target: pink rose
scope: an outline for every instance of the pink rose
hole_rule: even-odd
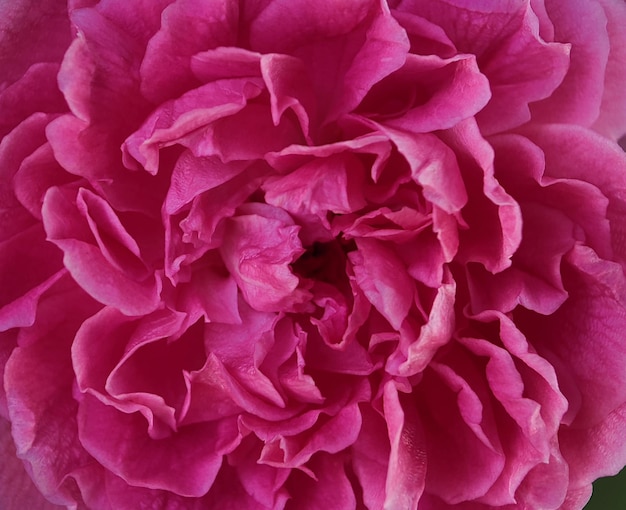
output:
[[[189,509],[382,510],[581,509],[590,496],[592,480],[618,471],[626,462],[626,157],[616,141],[626,133],[626,4],[621,0],[317,0],[137,0],[17,0],[0,2],[0,292],[1,442],[6,453],[0,471],[1,509]]]

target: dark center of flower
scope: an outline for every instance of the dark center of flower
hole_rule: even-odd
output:
[[[356,250],[356,245],[353,239],[347,240],[341,236],[329,242],[314,242],[292,265],[293,272],[302,277],[332,284],[336,286],[346,278],[346,267],[347,253]]]

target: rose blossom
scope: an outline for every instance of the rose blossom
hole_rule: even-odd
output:
[[[320,0],[138,0],[0,1],[0,198],[0,366],[4,372],[0,406],[4,460],[0,473],[0,508],[35,509],[306,509],[581,509],[590,496],[592,480],[618,471],[626,462],[626,158],[616,141],[626,133],[626,4],[621,0]]]

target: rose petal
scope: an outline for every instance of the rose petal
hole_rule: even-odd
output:
[[[321,508],[330,508],[334,507],[349,510],[356,510],[357,505],[353,489],[345,470],[344,463],[340,457],[327,455],[318,455],[311,462],[311,468],[315,475],[315,479],[303,474],[294,473],[288,484],[292,498],[290,502],[295,508],[306,510],[313,510]]]
[[[285,212],[272,206],[260,204],[250,204],[241,210],[241,214],[228,220],[221,251],[226,266],[237,282],[248,304],[259,311],[277,311],[289,308],[303,301],[306,296],[303,290],[298,290],[299,279],[292,272],[289,266],[303,251],[298,235],[299,228]]]
[[[392,383],[386,383],[384,390],[384,408],[391,448],[389,459],[389,467],[387,473],[385,492],[386,496],[384,504],[386,508],[402,508],[416,510],[425,485],[427,466],[427,457],[424,445],[424,438],[416,411],[411,405],[403,407],[397,390]]]
[[[570,62],[569,70],[563,82],[550,97],[531,106],[531,113],[534,119],[542,122],[576,124],[583,126],[590,126],[598,119],[603,95],[604,80],[600,78],[605,75],[609,52],[609,37],[606,29],[607,17],[600,2],[589,3],[576,0],[575,5],[557,0],[549,0],[545,2],[547,14],[554,20],[554,40],[571,43]],[[580,19],[585,19],[585,23],[581,24]]]
[[[0,506],[6,510],[19,510],[25,508],[36,510],[58,510],[59,506],[51,503],[45,499],[34,485],[23,465],[21,460],[17,457],[10,429],[10,422],[0,418],[0,448],[3,453],[3,463],[0,469],[0,486],[8,490],[0,491]]]
[[[173,436],[155,440],[147,435],[144,419],[136,413],[127,414],[103,404],[90,395],[86,393],[79,404],[78,421],[80,441],[93,457],[105,467],[132,485],[165,490],[187,497],[200,497],[207,493],[219,472],[222,461],[222,455],[234,449],[239,441],[235,419],[186,426]]]
[[[353,265],[357,283],[369,300],[396,330],[400,329],[402,323],[408,314],[414,298],[415,289],[408,275],[404,266],[394,251],[383,243],[374,239],[362,238],[357,240],[358,251],[349,253],[349,258]]]
[[[71,341],[82,320],[98,309],[99,305],[89,298],[67,277],[53,286],[41,299],[37,314],[38,321],[31,328],[23,329],[19,338],[20,346],[14,350],[7,364],[4,378],[9,413],[13,426],[12,430],[18,455],[27,463],[29,473],[43,494],[56,504],[71,505],[76,499],[71,482],[65,478],[75,469],[91,461],[77,438],[76,417],[76,403],[72,397],[73,373],[69,356]],[[68,317],[62,312],[70,305],[73,311],[72,317]],[[55,455],[49,455],[50,451],[59,452]]]
[[[160,5],[154,5],[154,2],[145,2],[149,12],[156,14],[159,18],[157,22],[161,22],[160,29],[148,42],[145,55],[140,70],[142,94],[151,101],[158,104],[175,97],[197,85],[191,72],[190,62],[193,55],[207,49],[222,46],[232,46],[236,41],[236,33],[239,14],[237,5],[227,0],[212,1],[209,5],[199,0],[160,0]],[[162,72],[164,68],[168,69],[167,73]],[[133,20],[138,14],[133,14]]]
[[[607,29],[610,43],[610,47],[605,75],[602,102],[600,109],[600,115],[592,127],[603,135],[617,139],[626,133],[626,100],[623,94],[623,84],[626,79],[626,36],[622,28],[626,22],[626,7],[622,3],[600,0],[607,18]]]
[[[132,274],[113,266],[99,248],[92,243],[87,224],[81,220],[71,194],[59,188],[52,188],[46,193],[42,214],[49,239],[64,251],[64,264],[76,280],[94,297],[104,303],[113,305],[130,315],[140,315],[156,309],[159,301],[160,281],[154,276],[137,281]]]

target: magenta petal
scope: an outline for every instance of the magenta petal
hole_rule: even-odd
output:
[[[518,500],[524,504],[528,505],[532,508],[544,508],[552,510],[562,510],[566,508],[565,503],[567,498],[569,479],[568,466],[555,446],[554,453],[550,458],[548,462],[539,464],[531,470],[518,490],[517,495]]]
[[[82,35],[74,39],[71,46],[65,54],[59,75],[59,88],[63,93],[70,109],[76,117],[91,124],[106,125],[110,128],[114,126],[119,132],[110,134],[114,136],[121,136],[146,113],[147,105],[139,93],[138,70],[143,52],[141,45],[146,36],[136,29],[144,24],[129,24],[115,7],[118,2],[102,2],[94,7],[88,7],[71,10],[70,16],[74,27]],[[143,2],[138,2],[135,7],[140,7]]]
[[[191,133],[182,139],[181,143],[191,149],[196,156],[206,156],[217,155],[223,162],[240,161],[253,161],[263,158],[266,154],[280,150],[293,144],[303,144],[304,139],[297,121],[290,115],[282,116],[277,124],[273,118],[270,107],[257,104],[249,104],[244,108],[215,120],[200,137],[197,133]],[[254,136],[241,137],[241,125],[246,127]]]
[[[455,283],[443,283],[437,290],[427,321],[421,328],[418,335],[415,339],[410,332],[405,333],[409,340],[410,344],[406,347],[401,344],[401,348],[389,357],[386,364],[386,370],[391,374],[407,377],[421,373],[430,363],[438,349],[450,341],[453,335],[455,326],[454,307],[454,299],[456,288]]]
[[[593,489],[591,484],[588,484],[583,487],[570,490],[566,496],[565,500],[559,510],[578,510],[584,507],[590,499],[592,494]]]
[[[4,375],[7,361],[15,348],[17,347],[17,338],[19,330],[15,328],[0,332],[0,373],[1,381],[4,382]],[[6,390],[3,382],[0,386],[0,417],[9,420],[9,417],[7,403]]]
[[[518,248],[522,238],[522,219],[518,203],[509,195],[494,176],[493,161],[494,157],[493,149],[481,135],[474,120],[467,120],[444,134],[447,144],[457,149],[456,153],[466,186],[469,199],[467,204],[462,211],[462,217],[470,227],[459,231],[460,242],[458,259],[482,263],[490,273],[497,273],[510,266],[512,256]]]
[[[8,240],[0,243],[0,274],[3,284],[0,290],[0,316],[2,320],[0,330],[5,330],[11,327],[31,325],[33,318],[38,296],[62,274],[62,267],[59,251],[50,243],[45,240],[45,234],[39,225],[35,225]]]
[[[593,124],[599,117],[603,94],[604,81],[601,77],[605,75],[610,48],[609,36],[606,29],[607,19],[601,2],[591,2],[576,1],[573,9],[571,3],[559,0],[545,1],[547,13],[554,20],[555,40],[571,43],[570,64],[568,72],[562,84],[550,97],[531,106],[531,112],[534,119],[545,122],[575,124],[587,127]],[[581,24],[580,19],[585,19],[585,23]]]
[[[384,407],[391,447],[385,492],[386,496],[384,504],[386,508],[401,508],[409,510],[416,510],[421,496],[424,490],[427,467],[427,457],[424,444],[423,432],[414,408],[410,404],[403,408],[398,391],[392,383],[386,383],[384,390]]]
[[[548,43],[541,39],[536,17],[528,2],[494,3],[476,4],[472,3],[435,1],[426,3],[407,0],[400,3],[399,9],[409,19],[407,13],[419,14],[442,28],[460,52],[476,55],[478,67],[488,80],[492,96],[485,108],[476,115],[484,133],[489,134],[516,127],[530,120],[529,104],[550,96],[561,83],[568,70],[569,62],[569,49],[566,44]]]
[[[37,315],[38,321],[31,328],[23,329],[19,339],[21,346],[14,350],[7,364],[3,382],[7,392],[7,404],[13,427],[13,434],[18,454],[27,464],[29,472],[41,492],[56,503],[71,505],[75,500],[71,485],[66,478],[73,470],[89,462],[89,458],[78,440],[76,424],[76,403],[72,397],[72,387],[74,376],[69,355],[71,341],[82,320],[97,310],[98,305],[81,291],[69,278],[65,278],[49,290],[41,300]],[[70,305],[73,311],[72,317],[67,317],[63,312]],[[63,455],[48,455],[50,451],[62,451]]]
[[[314,105],[315,99],[309,83],[306,79],[306,68],[300,60],[283,55],[275,54],[261,56],[260,68],[270,96],[273,125],[278,125],[287,110],[292,110],[298,119],[302,131],[307,137],[310,133],[311,116],[314,112]]]
[[[191,72],[190,62],[193,55],[207,49],[235,44],[237,27],[238,9],[236,5],[228,0],[218,0],[207,4],[199,0],[158,0],[162,6],[155,6],[153,2],[146,2],[149,11],[157,14],[162,22],[159,30],[149,41],[140,71],[142,94],[151,101],[158,104],[177,96],[197,84]],[[163,68],[169,69],[165,74]]]
[[[448,147],[435,136],[430,134],[410,135],[400,130],[388,129],[382,129],[396,145],[409,164],[412,178],[422,187],[425,198],[448,213],[458,212],[468,201],[467,191],[462,179],[457,160],[452,150]]]
[[[31,0],[17,0],[9,5],[3,6],[4,13],[0,27],[0,46],[6,48],[0,60],[0,83],[11,83],[21,76],[32,64],[40,62],[58,62],[69,44],[71,33],[66,4],[55,0],[44,0],[38,3],[35,9]],[[29,26],[30,30],[20,30],[19,27]]]
[[[20,202],[30,213],[34,217],[41,220],[41,211],[45,194],[48,189],[54,186],[71,182],[75,177],[62,169],[56,161],[50,144],[44,144],[23,160],[13,179],[15,195]]]
[[[222,454],[232,450],[238,442],[238,432],[235,420],[189,425],[172,436],[158,440],[151,439],[146,432],[144,419],[136,413],[127,414],[104,404],[87,394],[82,398],[78,412],[79,435],[82,444],[101,464],[133,485],[171,491],[182,496],[199,497],[207,493],[213,483],[222,463]]]
[[[129,484],[121,478],[98,466],[102,472],[101,478],[90,472],[78,481],[84,494],[88,486],[90,499],[85,498],[90,507],[106,510],[135,510],[143,505],[149,505],[153,507],[167,509],[183,508],[187,510],[207,510],[205,498],[188,498],[168,491],[134,486]]]
[[[326,419],[320,419],[317,424],[301,434],[293,436],[278,436],[266,442],[263,448],[259,462],[277,467],[298,467],[308,462],[311,457],[318,452],[337,453],[354,443],[361,425],[361,415],[357,405],[353,404],[342,408],[337,414]]]
[[[20,297],[6,305],[0,307],[0,331],[5,331],[17,327],[25,327],[30,326],[34,323],[37,311],[37,307],[41,296],[46,291],[68,272],[64,269],[62,269],[51,276],[40,284],[32,288]]]
[[[134,168],[134,160],[142,165],[150,174],[158,173],[159,157],[159,148],[172,145],[178,140],[207,126],[212,122],[240,111],[245,107],[247,100],[256,97],[261,91],[259,80],[236,79],[223,83],[211,83],[188,92],[179,98],[163,104],[150,116],[144,121],[143,125],[126,140],[123,146],[124,164],[130,168]]]
[[[501,335],[526,363],[531,370],[517,368],[515,359],[505,350],[494,346],[491,342],[474,339],[463,339],[462,343],[476,355],[489,357],[485,372],[492,393],[515,424],[506,427],[508,431],[502,446],[506,453],[506,462],[500,478],[482,499],[493,504],[507,501],[512,502],[516,493],[519,497],[522,492],[529,501],[534,498],[537,505],[552,506],[547,502],[556,500],[558,505],[564,495],[564,465],[555,458],[548,464],[554,453],[552,438],[556,435],[561,419],[567,408],[567,402],[557,389],[555,375],[544,360],[524,350],[524,340],[511,324],[502,319]],[[535,481],[542,476],[555,479],[551,491],[548,483],[543,487]],[[503,431],[505,419],[499,418]]]
[[[572,409],[575,416],[572,427],[588,427],[598,424],[609,413],[626,400],[625,366],[626,361],[625,348],[620,339],[626,316],[624,305],[626,293],[626,283],[621,266],[615,263],[602,260],[589,248],[577,246],[570,252],[563,269],[566,288],[571,298],[557,311],[549,317],[522,318],[523,330],[528,329],[526,335],[531,342],[539,333],[544,341],[535,344],[539,353],[554,363],[558,375],[566,381],[573,381],[574,386],[565,386],[563,392],[570,402],[581,401],[579,406]],[[560,373],[567,366],[567,373]]]
[[[233,394],[229,390],[230,380],[226,377],[223,367],[214,355],[209,354],[206,363],[201,369],[185,374],[186,383],[189,388],[189,400],[186,404],[182,423],[186,425],[216,420],[222,418],[236,415],[243,409],[235,403]],[[203,405],[210,400],[211,406]]]
[[[391,15],[386,4],[381,1],[380,6],[380,13],[376,9],[373,21],[365,33],[365,41],[359,51],[354,57],[350,65],[345,71],[342,93],[335,95],[333,108],[331,110],[331,118],[337,117],[350,111],[360,103],[372,87],[404,64],[409,48],[409,44],[406,33]]]
[[[21,510],[27,508],[31,510],[59,510],[59,506],[51,503],[44,498],[32,482],[22,462],[16,455],[10,428],[10,423],[0,418],[0,449],[3,453],[3,462],[0,468],[0,507],[6,510]]]
[[[364,407],[362,412],[363,416],[363,423],[358,437],[351,450],[353,468],[363,491],[363,500],[367,508],[383,508],[386,495],[386,485],[390,448],[389,442],[385,439],[389,436],[385,420],[382,415],[369,407]]]
[[[315,478],[299,473],[294,473],[287,487],[291,486],[291,494],[290,507],[299,510],[315,510],[323,508],[339,508],[347,510],[356,510],[357,506],[354,490],[345,470],[343,459],[339,456],[331,456],[322,454],[315,457],[310,464]]]
[[[363,177],[362,166],[357,159],[348,154],[338,154],[327,158],[314,160],[307,164],[284,176],[268,179],[264,185],[267,190],[266,195],[266,202],[288,211],[296,216],[318,215],[323,223],[327,223],[327,214],[331,212],[337,214],[346,214],[357,210],[364,206],[365,202],[360,192],[363,187]]]
[[[426,491],[439,497],[451,505],[480,498],[490,489],[502,474],[506,460],[496,429],[496,422],[490,402],[491,397],[485,387],[484,378],[477,363],[462,352],[451,350],[447,366],[433,363],[425,373],[413,396],[406,401],[416,402],[419,409],[429,410],[420,413],[424,434],[428,465],[426,473]]]
[[[413,302],[415,291],[414,285],[409,277],[403,264],[393,250],[385,244],[374,239],[361,238],[357,240],[358,251],[350,253],[349,257],[354,267],[356,282],[366,295],[368,299],[396,330],[400,329],[402,323],[408,314]]]
[[[0,121],[0,136],[4,137],[17,125],[31,115],[43,112],[55,113],[65,112],[67,107],[61,93],[58,89],[56,79],[59,68],[59,63],[38,63],[31,66],[19,80],[3,89],[0,93],[0,109],[5,113]],[[36,88],[37,94],[32,93]]]
[[[205,157],[197,158],[189,151],[184,151],[177,160],[171,176],[171,183],[165,201],[165,212],[170,215],[177,212],[193,200],[197,196],[206,191],[211,190],[231,180],[244,170],[247,164],[239,162],[223,163],[216,157]]]
[[[570,49],[566,44],[546,43],[537,38],[536,29],[527,10],[519,37],[512,37],[500,46],[481,69],[488,78],[493,96],[486,108],[477,114],[477,119],[484,133],[488,134],[505,131],[531,120],[531,104],[539,100],[549,97],[561,83],[569,69],[570,59]]]
[[[570,477],[571,483],[574,487],[587,486],[600,477],[616,475],[626,463],[626,446],[623,439],[626,428],[626,405],[623,404],[614,410],[599,424],[589,428],[565,429],[561,431],[559,438],[564,456],[570,466]]]
[[[271,2],[254,17],[249,31],[252,47],[264,53],[291,53],[303,61],[315,92],[321,122],[334,120],[357,106],[371,86],[402,65],[408,48],[406,36],[384,5],[366,0],[353,1],[347,11],[338,11],[332,2],[324,1],[313,8],[304,2],[288,3],[281,1]],[[286,14],[291,18],[289,23],[281,23]],[[311,66],[316,67],[316,72],[310,73]],[[327,13],[333,21],[329,25]],[[344,55],[340,60],[336,55]],[[336,84],[341,84],[339,91]]]
[[[194,271],[191,281],[186,285],[180,285],[180,295],[181,307],[192,317],[204,315],[207,321],[218,321],[223,323],[232,324],[241,323],[237,298],[237,285],[232,276],[211,268]]]
[[[0,0],[0,414],[0,445],[7,450],[0,471],[0,508],[52,510],[42,498],[73,510],[493,510],[582,510],[596,477],[616,473],[626,462],[626,242],[626,135],[626,6],[619,0],[247,0]]]
[[[626,163],[626,155],[618,145],[588,130],[576,126],[556,125],[536,126],[526,135],[544,151],[546,166],[546,176],[559,179],[573,179],[581,181],[587,186],[591,184],[597,188],[600,193],[596,193],[590,206],[590,210],[595,212],[604,205],[602,201],[608,199],[605,216],[609,224],[613,255],[621,264],[626,264],[626,222],[626,201],[623,195],[623,190],[626,186],[626,174],[621,170]],[[598,233],[593,231],[594,227],[590,226],[586,234],[595,241],[589,242],[601,255],[612,257],[603,249],[597,247],[596,238]],[[572,203],[565,212],[575,216],[579,209]],[[602,225],[604,231],[608,226]],[[581,215],[583,223],[585,215]]]
[[[600,1],[608,19],[607,28],[610,42],[610,46],[604,83],[604,88],[600,110],[600,115],[593,128],[604,135],[617,139],[626,133],[626,99],[623,94],[623,84],[626,80],[626,35],[622,28],[626,23],[626,6],[619,2]]]
[[[302,301],[305,296],[302,290],[298,290],[299,278],[293,274],[289,266],[303,251],[298,235],[300,227],[295,225],[285,211],[268,205],[260,204],[251,204],[241,210],[242,214],[229,220],[226,229],[221,252],[226,265],[238,284],[248,304],[259,311],[277,311],[291,306]]]
[[[13,185],[13,181],[25,159],[45,143],[44,129],[52,117],[44,114],[35,114],[30,117],[20,124],[8,135],[4,137],[0,143],[0,192],[3,198],[0,207],[0,242],[6,240],[33,225],[33,218],[20,202]]]
[[[247,442],[243,442],[240,448],[228,457],[228,463],[235,468],[240,482],[244,489],[255,501],[262,508],[283,509],[289,496],[284,484],[290,474],[290,470],[282,470],[257,464],[257,460],[261,443],[258,439],[254,440],[250,437]]]
[[[105,404],[125,413],[141,413],[144,417],[144,432],[152,438],[167,437],[178,429],[178,423],[187,391],[184,373],[198,367],[197,363],[204,353],[200,332],[197,327],[184,330],[184,316],[170,311],[160,311],[139,319],[130,318],[111,308],[105,308],[85,322],[77,333],[72,349],[72,360],[79,390],[94,396]],[[106,342],[99,342],[99,338],[107,338]],[[173,337],[175,341],[167,342]]]
[[[154,275],[137,280],[132,273],[113,266],[97,245],[89,231],[88,222],[81,219],[79,207],[71,201],[73,193],[53,187],[48,192],[44,201],[43,216],[48,238],[64,251],[64,265],[78,282],[94,297],[104,303],[113,305],[130,315],[141,315],[157,308],[159,299],[160,282]],[[111,212],[106,206],[103,212],[103,221],[119,226],[119,222],[112,220]],[[128,236],[121,233],[124,242],[128,244]],[[79,194],[80,198],[85,194]],[[72,221],[67,220],[71,217]]]
[[[118,149],[119,145],[115,139],[101,127],[90,127],[86,122],[72,115],[68,114],[55,119],[46,129],[46,134],[58,162],[69,173],[95,180],[105,175],[110,176],[113,170],[121,166],[118,161],[114,159],[109,151],[114,144]]]
[[[261,60],[263,56],[259,53],[241,48],[229,46],[221,46],[216,48],[196,53],[191,58],[191,69],[195,77],[203,83],[207,83],[223,79],[251,77],[261,77]],[[270,70],[266,69],[265,81],[270,93],[276,96],[274,100],[278,100],[276,90]],[[265,58],[271,62],[276,57],[279,63],[284,61],[276,54],[269,54]],[[292,59],[286,57],[286,61],[298,67]],[[288,78],[286,83],[292,83]],[[285,79],[281,75],[280,80]]]
[[[317,41],[348,33],[358,25],[367,15],[373,2],[369,0],[356,0],[352,2],[349,10],[337,10],[333,0],[323,0],[314,6],[303,0],[290,1],[286,0],[268,1],[258,6],[247,6],[243,13],[249,26],[250,45],[262,53],[276,52],[281,53],[287,53],[294,48],[303,45],[308,45],[313,41]],[[289,18],[289,23],[284,22]],[[329,19],[333,22],[328,23]]]
[[[282,491],[276,495],[275,503],[269,505],[259,499],[258,495],[246,485],[238,471],[225,463],[219,474],[217,479],[211,490],[202,501],[202,506],[197,510],[283,510],[285,507],[285,502],[288,496]]]

